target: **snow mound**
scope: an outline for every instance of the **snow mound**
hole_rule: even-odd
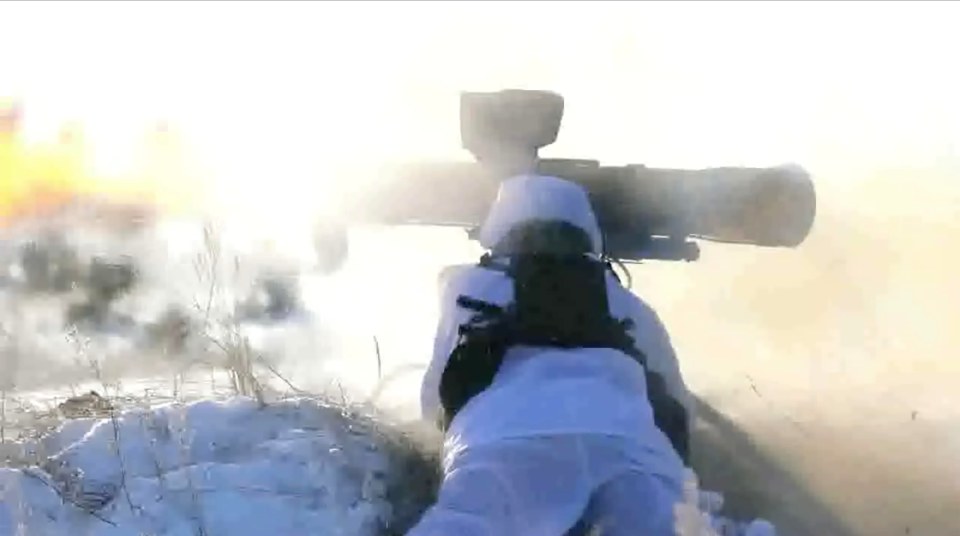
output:
[[[0,534],[115,536],[148,534],[160,536],[299,534],[362,536],[398,533],[405,512],[396,512],[395,489],[399,482],[410,485],[403,458],[392,441],[368,420],[313,399],[293,399],[262,406],[251,400],[238,398],[227,401],[208,401],[127,411],[109,419],[76,421],[61,430],[75,440],[36,469],[0,469]],[[77,431],[86,423],[87,431]]]
[[[74,536],[162,536],[304,534],[331,536],[378,536],[403,534],[432,501],[438,475],[436,460],[400,428],[313,397],[292,398],[265,405],[240,397],[221,401],[209,400],[126,410],[108,417],[66,420],[54,433],[39,440],[56,452],[35,468],[0,468],[0,535]],[[762,519],[746,524],[722,517],[723,495],[699,489],[695,473],[689,472],[685,501],[677,507],[677,533],[683,536],[775,536],[774,527]]]

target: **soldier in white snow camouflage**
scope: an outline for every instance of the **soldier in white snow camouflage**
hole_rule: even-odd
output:
[[[553,177],[522,174],[502,182],[497,198],[479,234],[480,243],[491,252],[478,265],[447,268],[441,279],[441,313],[432,360],[421,387],[422,415],[445,428],[444,477],[438,500],[409,535],[500,535],[561,536],[586,526],[606,535],[673,535],[674,505],[681,500],[691,403],[668,335],[655,312],[621,284],[602,255],[602,235],[587,196],[579,185]]]

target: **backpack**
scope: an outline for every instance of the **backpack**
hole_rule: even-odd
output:
[[[457,344],[450,356],[441,377],[439,392],[442,411],[439,424],[444,431],[459,411],[473,398],[491,385],[509,348],[517,345],[564,348],[614,348],[635,359],[645,370],[649,397],[657,426],[665,433],[685,463],[688,457],[688,430],[686,409],[668,394],[665,382],[661,376],[648,370],[645,356],[636,346],[630,332],[633,323],[628,319],[618,320],[611,315],[608,301],[606,273],[611,267],[604,261],[579,254],[509,254],[507,263],[500,263],[490,254],[482,256],[479,267],[505,272],[513,280],[514,302],[503,307],[466,296],[459,296],[456,304],[474,313],[470,320],[459,327]]]

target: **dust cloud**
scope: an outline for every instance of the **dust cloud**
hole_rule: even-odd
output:
[[[652,266],[633,270],[639,292],[656,304],[672,332],[690,385],[704,404],[697,456],[706,484],[727,491],[731,507],[756,515],[766,512],[789,534],[951,534],[960,530],[960,523],[948,507],[960,498],[960,402],[955,387],[960,371],[956,356],[960,335],[953,328],[960,313],[959,255],[950,244],[960,243],[958,166],[877,171],[854,187],[832,188],[829,180],[821,181],[817,224],[807,242],[794,251],[773,251],[706,246],[701,263],[687,267]]]

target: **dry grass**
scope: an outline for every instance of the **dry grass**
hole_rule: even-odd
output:
[[[190,312],[179,311],[176,318],[164,318],[148,331],[148,339],[158,343],[160,356],[172,372],[172,395],[163,396],[149,389],[138,395],[123,387],[118,371],[110,368],[112,357],[91,342],[98,336],[73,325],[65,334],[73,353],[71,360],[75,369],[86,371],[72,376],[69,390],[75,395],[66,400],[51,398],[42,401],[33,396],[31,404],[17,396],[16,371],[23,345],[19,344],[27,334],[0,326],[0,356],[5,372],[0,390],[0,444],[5,466],[23,468],[27,474],[56,489],[64,501],[106,523],[113,523],[99,511],[111,501],[120,500],[133,512],[139,511],[127,488],[127,478],[119,419],[123,410],[152,407],[159,403],[180,403],[190,400],[183,387],[224,375],[229,379],[226,396],[254,398],[262,409],[289,396],[308,397],[342,409],[343,417],[372,435],[396,468],[389,480],[387,494],[394,507],[394,522],[385,529],[384,535],[400,535],[413,525],[435,496],[439,476],[438,439],[425,430],[397,422],[377,412],[372,403],[352,404],[343,392],[336,402],[300,389],[253,349],[235,317],[230,283],[223,275],[230,272],[216,228],[209,224],[204,227],[204,248],[193,264],[204,291]],[[68,420],[77,418],[108,419],[114,429],[112,451],[120,465],[121,480],[116,488],[83,489],[77,474],[57,472],[48,462],[49,456],[65,445],[49,445],[50,434]],[[187,476],[196,535],[211,534],[199,499],[202,492]],[[185,339],[203,340],[204,351],[191,353]],[[188,440],[182,429],[172,431],[180,439],[182,455],[187,456]],[[157,478],[163,481],[163,472],[156,461]],[[95,391],[80,387],[92,383]]]

